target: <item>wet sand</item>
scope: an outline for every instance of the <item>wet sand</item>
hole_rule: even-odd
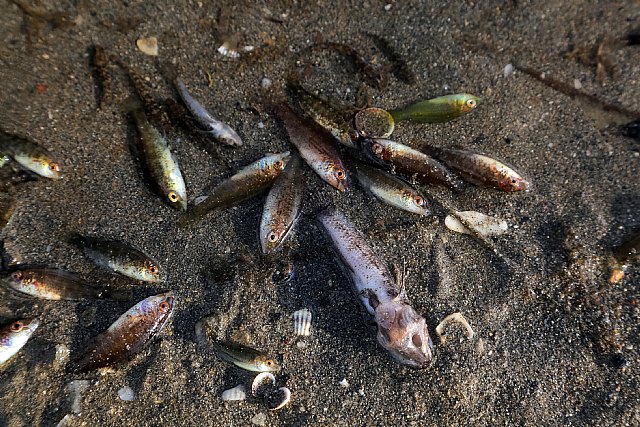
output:
[[[621,135],[617,124],[633,120],[560,93],[519,70],[505,78],[504,69],[508,63],[539,69],[552,77],[629,110],[640,111],[640,47],[634,46],[611,50],[612,72],[598,77],[595,64],[567,52],[595,49],[605,36],[619,37],[640,25],[639,2],[522,2],[442,3],[402,2],[329,3],[287,2],[159,2],[92,5],[38,1],[40,10],[67,12],[75,25],[55,25],[29,16],[6,0],[0,15],[0,123],[4,130],[33,139],[60,158],[66,178],[23,183],[7,190],[18,200],[15,214],[0,234],[8,253],[18,261],[68,269],[98,283],[135,290],[132,302],[53,302],[26,300],[1,290],[0,320],[38,316],[42,325],[18,355],[0,373],[0,426],[55,425],[72,410],[72,380],[91,380],[69,425],[252,425],[426,425],[640,425],[638,267],[632,267],[620,284],[607,283],[606,253],[640,228],[639,142]],[[136,132],[119,108],[133,90],[124,72],[113,63],[113,97],[98,109],[88,51],[96,43],[146,77],[158,99],[178,98],[156,63],[172,62],[193,94],[244,138],[244,147],[204,149],[205,138],[178,127],[166,130],[185,176],[190,201],[238,168],[268,153],[291,149],[286,133],[268,105],[284,96],[285,74],[313,62],[313,73],[304,84],[353,104],[362,80],[349,60],[333,52],[305,53],[320,33],[323,40],[348,44],[378,65],[388,62],[365,32],[383,35],[408,62],[417,79],[409,85],[390,75],[386,88],[367,88],[374,105],[389,109],[442,94],[468,92],[483,98],[475,112],[450,123],[429,125],[398,124],[393,138],[408,145],[460,146],[485,152],[516,166],[534,183],[530,193],[510,194],[469,186],[461,194],[420,185],[422,190],[462,210],[476,210],[506,218],[511,230],[494,243],[510,264],[470,237],[451,233],[443,225],[444,215],[420,218],[382,204],[356,186],[341,195],[306,169],[307,191],[296,237],[275,260],[262,259],[257,235],[264,195],[212,215],[188,233],[175,226],[181,214],[166,206],[145,182],[139,163],[129,148]],[[435,361],[427,371],[413,371],[395,364],[378,345],[313,215],[331,203],[345,212],[389,265],[407,266],[407,292],[417,311],[426,316],[434,342]],[[70,348],[72,359],[137,300],[169,288],[176,292],[175,315],[156,341],[131,361],[108,374],[69,375],[56,358],[56,348]],[[248,385],[253,376],[221,361],[195,340],[194,323],[208,315],[216,316],[220,336],[245,336],[253,346],[270,352],[284,365],[278,380],[293,391],[291,404],[274,413],[257,401],[222,403],[221,392],[240,383]],[[75,232],[127,241],[157,258],[168,272],[166,286],[150,287],[105,273],[90,263],[67,239]],[[227,32],[239,34],[240,46],[254,45],[255,51],[233,59],[216,52],[222,41],[218,25],[221,8],[229,18]],[[446,344],[439,344],[434,328],[446,315],[460,310],[477,333],[470,342],[460,327],[450,327]],[[292,336],[290,314],[305,306],[315,313],[313,335],[299,346]],[[158,59],[141,54],[134,42],[141,36],[158,37]],[[295,264],[295,276],[287,283],[274,282],[273,275],[287,261]],[[134,401],[121,401],[117,391],[127,385],[136,393]],[[10,174],[4,166],[0,173],[5,181]]]

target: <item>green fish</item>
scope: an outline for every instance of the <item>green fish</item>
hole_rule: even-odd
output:
[[[0,130],[0,160],[6,156],[10,157],[18,163],[22,167],[43,177],[53,179],[59,179],[63,177],[59,163],[54,160],[52,155],[48,151],[29,140],[5,132]]]
[[[479,105],[480,99],[470,94],[456,94],[439,97],[424,101],[419,102],[402,108],[389,111],[395,121],[408,121],[420,123],[441,123],[453,120],[474,110]]]
[[[216,342],[212,345],[217,356],[224,361],[231,363],[245,370],[256,372],[274,372],[280,369],[279,364],[272,358],[260,351],[247,346],[232,342]]]

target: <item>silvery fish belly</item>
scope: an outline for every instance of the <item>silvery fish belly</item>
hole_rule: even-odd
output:
[[[330,210],[320,214],[318,218],[326,230],[338,254],[356,289],[357,294],[366,309],[374,318],[378,328],[377,338],[380,345],[387,350],[393,359],[403,365],[418,369],[426,368],[432,360],[431,342],[425,320],[410,305],[403,288],[396,284],[387,268],[375,254],[363,236],[340,211]]]

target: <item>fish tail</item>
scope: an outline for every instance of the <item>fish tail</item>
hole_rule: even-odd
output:
[[[88,246],[90,246],[89,240],[83,236],[76,232],[74,232],[69,236],[68,241],[69,243],[78,247],[81,248]]]
[[[130,290],[109,289],[105,289],[100,295],[101,298],[116,301],[126,301],[131,300],[132,294]]]

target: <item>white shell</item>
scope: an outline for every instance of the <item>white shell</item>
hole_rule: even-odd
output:
[[[268,408],[271,410],[278,410],[282,408],[289,403],[289,402],[291,398],[291,394],[290,390],[286,387],[279,387],[278,391],[283,393],[283,397],[281,401],[273,407]]]
[[[268,381],[272,383],[270,387],[275,387],[276,381],[275,376],[268,372],[264,372],[257,375],[253,381],[251,389],[253,396],[258,396],[258,393],[263,384]]]
[[[294,334],[302,336],[310,336],[311,332],[312,314],[310,310],[306,308],[293,312],[294,330]]]
[[[233,388],[226,390],[222,393],[221,397],[223,401],[238,401],[245,400],[246,396],[244,386],[241,384]]]
[[[476,211],[463,211],[454,213],[471,226],[475,232],[485,237],[502,235],[507,231],[508,227],[507,222],[499,218],[492,217]],[[451,230],[459,233],[468,234],[474,234],[454,216],[448,215],[445,219],[445,226]]]
[[[139,50],[145,54],[151,56],[158,56],[158,42],[156,37],[149,37],[147,38],[141,38],[136,41],[136,44]]]
[[[464,317],[461,312],[455,312],[445,317],[437,326],[435,330],[437,335],[440,339],[440,343],[443,344],[446,340],[446,336],[443,332],[446,324],[452,322],[457,322],[464,326],[466,330],[468,340],[472,340],[475,334],[473,330],[467,321]]]

